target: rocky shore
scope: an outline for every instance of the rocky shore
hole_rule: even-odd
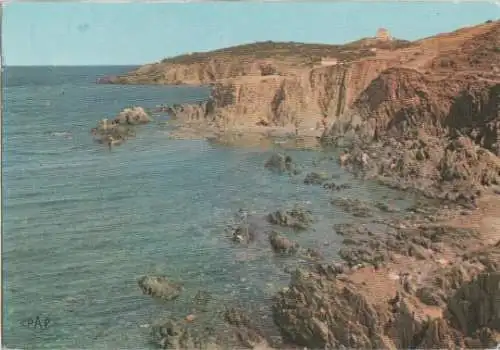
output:
[[[121,144],[126,141],[126,140],[135,136],[135,126],[151,122],[152,120],[148,113],[141,107],[134,107],[130,108],[126,108],[119,113],[113,120],[104,119],[100,120],[95,128],[90,129],[95,141],[102,144],[106,144],[110,148]]]
[[[333,190],[332,203],[360,220],[334,226],[331,234],[344,238],[338,249],[339,261],[326,261],[318,248],[300,246],[292,237],[303,232],[307,232],[316,219],[309,210],[297,205],[272,211],[266,217],[254,217],[241,209],[232,225],[228,226],[228,238],[239,244],[248,245],[257,240],[267,240],[272,252],[286,259],[306,259],[308,264],[291,272],[290,285],[275,295],[269,316],[279,331],[279,335],[266,333],[267,327],[257,318],[253,318],[243,310],[229,305],[216,316],[217,327],[203,331],[203,321],[197,319],[204,311],[186,312],[186,320],[170,320],[152,329],[157,344],[164,348],[186,349],[190,348],[211,349],[247,348],[254,349],[280,349],[303,348],[313,349],[366,348],[398,349],[403,348],[492,348],[500,342],[500,205],[497,185],[483,182],[472,170],[452,179],[445,177],[439,181],[450,183],[442,186],[429,180],[432,196],[396,171],[389,176],[397,183],[406,179],[404,190],[412,189],[418,194],[427,194],[403,212],[386,204],[345,198],[341,194],[346,186],[332,185],[326,174],[308,173],[289,156],[276,154],[263,166],[281,176],[299,176],[312,186],[322,186],[327,193]],[[139,284],[144,293],[167,301],[176,298],[182,290],[178,283],[170,281],[165,277],[141,277]],[[369,174],[376,166],[382,166],[380,160],[373,157],[363,163],[345,162],[355,174]],[[470,190],[482,193],[473,198],[459,185],[460,181],[474,185]],[[463,195],[456,198],[447,196],[450,187]],[[386,219],[380,219],[377,212],[389,214]],[[467,151],[463,138],[457,141]],[[461,169],[471,170],[462,164]]]
[[[391,207],[389,203],[365,201],[342,197],[342,193],[350,184],[335,184],[329,175],[303,168],[288,154],[275,154],[263,167],[282,176],[300,177],[306,185],[322,187],[331,197],[330,204],[352,215],[356,220],[331,228],[331,234],[342,236],[337,261],[326,261],[318,249],[299,245],[290,233],[306,232],[317,218],[300,206],[278,208],[264,217],[255,218],[242,210],[225,234],[235,244],[244,245],[259,240],[267,242],[273,254],[292,259],[304,259],[309,263],[290,272],[290,286],[275,295],[269,316],[278,334],[270,334],[271,327],[240,309],[229,305],[216,316],[218,326],[208,327],[201,320],[203,312],[196,306],[186,312],[186,319],[165,321],[151,328],[154,341],[159,347],[179,349],[281,348],[336,349],[340,348],[387,349],[416,348],[491,348],[500,343],[500,66],[500,25],[497,21],[408,44],[403,48],[379,49],[375,54],[330,67],[294,69],[279,75],[280,69],[270,69],[264,74],[249,77],[232,73],[215,79],[212,97],[208,102],[167,107],[168,114],[181,123],[200,121],[218,130],[212,137],[219,140],[232,128],[244,132],[256,127],[292,127],[291,135],[314,130],[322,149],[342,149],[340,156],[323,157],[322,162],[337,162],[357,178],[415,194],[420,201],[406,210]],[[171,303],[182,291],[182,285],[163,276],[144,276],[138,282],[143,293]],[[201,292],[192,305],[206,302],[210,295]],[[138,71],[124,80],[140,81]],[[372,213],[386,213],[382,219]]]

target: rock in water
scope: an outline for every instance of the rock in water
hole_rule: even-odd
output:
[[[279,210],[275,212],[268,214],[267,220],[272,224],[281,226],[286,227],[290,227],[299,230],[305,230],[312,224],[314,220],[311,212],[296,205],[293,209],[287,210]]]
[[[298,251],[299,246],[296,242],[292,241],[276,232],[272,232],[269,237],[270,243],[272,248],[274,252],[278,253],[291,254],[292,254]]]
[[[150,123],[151,119],[144,109],[138,106],[130,108],[126,108],[119,113],[114,120],[118,124],[126,124],[133,125]]]
[[[138,281],[139,286],[144,294],[167,301],[176,299],[181,293],[183,288],[179,283],[171,282],[167,277],[161,276],[142,276]]]
[[[100,120],[96,128],[93,128],[91,131],[94,136],[95,140],[101,143],[107,144],[110,146],[121,144],[127,139],[136,135],[135,134],[134,125],[149,123],[151,120],[149,116],[142,107],[135,107],[131,108],[127,108],[120,112],[121,113],[112,120],[104,119]]]
[[[313,185],[321,185],[328,180],[328,175],[323,173],[312,172],[308,174],[307,174],[304,180],[304,184]]]
[[[300,170],[296,164],[295,164],[290,156],[286,156],[282,154],[275,153],[267,161],[264,166],[268,169],[274,172],[281,174],[287,173],[295,175],[300,173]]]

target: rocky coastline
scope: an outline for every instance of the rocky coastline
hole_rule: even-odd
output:
[[[372,203],[343,197],[342,192],[349,184],[335,184],[327,174],[308,172],[286,154],[275,154],[263,167],[283,176],[302,176],[305,184],[322,187],[332,195],[331,203],[361,220],[332,227],[332,234],[343,237],[338,261],[325,261],[318,250],[301,246],[285,231],[303,232],[315,219],[307,210],[298,206],[269,213],[265,218],[251,218],[242,210],[226,233],[235,244],[247,244],[264,237],[275,254],[310,261],[309,266],[290,271],[290,285],[275,295],[269,316],[279,332],[279,337],[271,337],[262,322],[236,307],[228,306],[217,316],[222,326],[208,327],[197,319],[203,312],[198,305],[208,302],[209,295],[201,291],[185,319],[164,321],[152,327],[152,339],[160,348],[189,349],[224,349],[239,348],[262,349],[311,349],[492,348],[500,344],[500,68],[500,22],[496,21],[408,44],[403,48],[380,49],[373,55],[330,67],[288,69],[286,63],[274,69],[271,63],[255,75],[248,76],[234,70],[211,79],[197,77],[214,84],[210,101],[165,107],[165,111],[182,124],[202,122],[211,127],[212,137],[219,140],[231,130],[243,133],[258,129],[261,136],[271,127],[282,128],[293,137],[309,133],[323,149],[342,149],[340,157],[324,157],[321,162],[336,162],[358,178],[416,194],[421,201],[404,211],[392,208],[386,203]],[[138,282],[143,293],[169,303],[182,293],[182,285],[164,276],[144,276]],[[143,82],[153,68],[147,68],[113,82]],[[374,211],[391,214],[383,220],[373,217]],[[115,122],[112,131],[124,123]]]

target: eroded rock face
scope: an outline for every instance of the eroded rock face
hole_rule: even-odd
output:
[[[339,274],[322,267],[318,272],[298,270],[293,274],[289,288],[277,294],[273,312],[274,319],[287,342],[310,348],[321,348],[334,349],[347,347],[368,349],[441,348],[457,349],[462,348],[467,344],[475,344],[479,347],[490,347],[496,345],[495,340],[499,334],[498,313],[499,274],[482,274],[476,279],[463,285],[448,302],[448,313],[443,317],[430,316],[429,312],[404,291],[398,292],[395,298],[383,300],[378,296],[373,296],[354,282],[341,278]]]
[[[479,333],[486,333],[490,334],[482,339],[482,345],[488,347],[495,346],[495,333],[500,334],[500,271],[495,272],[488,272],[479,274],[475,279],[470,282],[464,284],[454,295],[449,301],[447,306],[448,316],[454,327],[462,332],[465,336],[472,337],[482,335]]]
[[[139,286],[143,293],[151,296],[157,298],[168,301],[176,299],[181,293],[183,289],[181,284],[172,281],[164,276],[142,276],[138,281]]]
[[[273,307],[273,317],[286,340],[295,344],[315,349],[348,347],[353,348],[386,348],[385,340],[380,336],[383,332],[383,322],[379,313],[356,289],[336,280],[329,280],[315,273],[298,270],[293,274],[289,289],[279,293],[276,299],[276,303]]]
[[[408,135],[403,138],[384,138],[381,142],[366,144],[356,144],[346,155],[345,166],[348,170],[365,179],[375,179],[382,184],[401,190],[407,190],[417,192],[429,198],[435,198],[462,204],[471,209],[475,208],[476,201],[483,192],[490,187],[499,183],[500,173],[500,159],[488,151],[477,146],[468,138],[463,136],[454,138],[438,137],[431,136],[417,130],[415,135]],[[370,154],[369,158],[363,163],[357,160],[360,154]]]

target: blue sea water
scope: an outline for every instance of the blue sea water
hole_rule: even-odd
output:
[[[266,314],[272,294],[288,283],[289,277],[283,267],[297,263],[294,259],[275,258],[265,239],[248,247],[234,246],[223,230],[240,207],[260,215],[299,202],[311,209],[317,219],[314,229],[294,236],[303,246],[319,248],[327,259],[335,258],[340,240],[331,228],[333,224],[354,219],[328,203],[333,195],[320,187],[303,185],[303,176],[294,179],[269,173],[262,165],[275,149],[221,147],[199,140],[173,140],[168,137],[169,128],[156,123],[138,128],[137,137],[110,151],[93,141],[89,131],[100,118],[112,117],[125,107],[135,105],[153,109],[156,105],[204,100],[208,95],[207,89],[188,87],[99,85],[94,83],[99,76],[127,71],[131,67],[10,67],[5,70],[3,133],[3,317],[4,345],[10,348],[37,349],[83,348],[88,349],[122,348],[139,349],[152,348],[146,325],[164,317],[183,317],[190,313],[190,301],[199,289],[213,294],[212,308],[216,309],[236,302]],[[376,200],[388,194],[388,190],[359,182],[329,161],[316,168],[313,162],[319,155],[315,151],[287,151],[307,169],[329,171],[339,183],[348,182],[354,186],[341,195]],[[147,273],[165,275],[184,284],[185,290],[177,301],[163,304],[141,294],[136,279]],[[50,320],[47,329],[29,327],[22,321],[38,317]]]

